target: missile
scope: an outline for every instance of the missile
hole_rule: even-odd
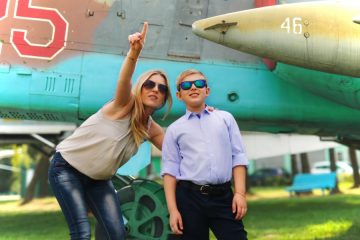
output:
[[[307,2],[278,5],[235,12],[199,20],[192,24],[193,33],[201,37],[239,51],[289,64],[330,73],[341,74],[360,78],[360,1],[345,1],[329,1]]]

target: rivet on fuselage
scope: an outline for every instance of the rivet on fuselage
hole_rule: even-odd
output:
[[[94,11],[92,11],[89,9],[88,9],[87,13],[87,17],[88,15],[89,17],[94,16]]]

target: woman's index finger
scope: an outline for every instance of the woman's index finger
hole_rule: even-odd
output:
[[[148,29],[148,22],[144,22],[143,28],[141,32],[142,38],[145,39]]]

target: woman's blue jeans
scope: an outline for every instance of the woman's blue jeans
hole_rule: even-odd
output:
[[[60,153],[55,153],[49,168],[49,178],[50,184],[57,199],[68,224],[70,232],[71,239],[90,239],[91,236],[90,225],[88,217],[88,208],[92,211],[108,240],[124,240],[126,234],[120,207],[120,203],[111,180],[95,180],[79,172],[63,159]]]

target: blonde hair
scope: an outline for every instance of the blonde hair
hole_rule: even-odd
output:
[[[185,78],[188,76],[195,74],[199,74],[203,76],[207,83],[208,81],[205,75],[201,72],[195,69],[189,69],[187,70],[186,70],[181,73],[180,74],[177,78],[176,83],[176,87],[179,92],[180,88],[180,84],[183,80]]]
[[[167,116],[171,109],[172,105],[172,98],[168,79],[165,73],[160,70],[152,70],[142,74],[137,80],[136,83],[132,89],[132,91],[134,98],[134,105],[131,111],[130,128],[132,132],[136,145],[138,146],[142,143],[144,139],[149,139],[148,130],[148,119],[145,118],[145,111],[143,103],[141,96],[142,87],[145,81],[149,79],[154,75],[158,75],[162,76],[165,80],[166,86],[168,86],[168,90],[165,96],[163,105],[159,108],[161,108],[167,103],[168,107],[163,117],[163,120]]]

